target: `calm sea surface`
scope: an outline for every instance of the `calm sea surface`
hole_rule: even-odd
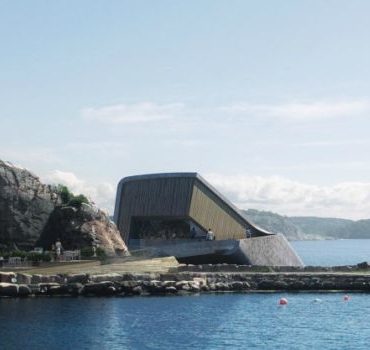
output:
[[[343,293],[323,294],[301,293],[265,293],[263,294],[214,294],[182,297],[114,298],[56,298],[0,299],[0,349],[188,349],[336,349],[368,349],[370,342],[370,294],[352,294],[350,302],[343,302]],[[293,244],[302,256],[306,264],[321,264],[332,265],[350,264],[370,259],[370,241],[348,241],[294,242]],[[277,300],[283,296],[289,299],[288,306],[277,306]]]
[[[351,265],[366,261],[370,261],[370,239],[348,239],[346,240],[337,240],[315,241],[293,241],[291,244],[306,265],[319,265],[324,266],[347,265]]]

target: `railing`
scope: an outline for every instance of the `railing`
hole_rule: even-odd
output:
[[[66,250],[58,257],[54,255],[48,255],[51,253],[47,251],[45,255],[51,256],[51,262],[43,261],[35,261],[27,259],[27,257],[23,258],[21,257],[10,257],[6,259],[0,259],[0,268],[15,268],[30,267],[35,265],[46,264],[57,262],[66,262],[77,261],[81,260],[81,254],[80,250]]]

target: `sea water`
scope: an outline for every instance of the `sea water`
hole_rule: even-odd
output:
[[[370,308],[370,296],[366,294],[352,294],[350,301],[343,301],[343,293],[323,294],[303,293],[237,294],[229,293],[179,297],[87,298],[56,298],[0,299],[0,339],[1,349],[179,349],[331,349],[368,349],[370,342],[370,326],[368,319]],[[278,299],[283,296],[290,302],[285,306],[278,306]]]
[[[345,302],[343,293],[254,293],[237,294],[226,293],[222,294],[206,294],[181,297],[132,297],[128,298],[46,297],[20,299],[0,298],[0,349],[174,349],[308,349],[312,350],[319,349],[368,349],[370,342],[370,324],[367,319],[370,312],[370,295],[358,293],[350,295],[350,300]],[[359,248],[366,246],[370,249],[370,240],[364,242],[350,241],[308,242],[299,242],[296,247],[301,254],[305,246],[319,258],[326,255],[334,265],[350,264],[369,259],[368,251]],[[341,247],[343,243],[346,249],[338,256],[339,260],[334,260],[335,250],[330,247]],[[288,298],[288,306],[278,306],[278,300],[282,297]],[[328,265],[323,259],[320,263]]]
[[[361,262],[368,261],[370,262],[370,239],[342,239],[344,240],[300,241],[293,241],[291,244],[306,265],[334,266],[339,265],[353,265]]]

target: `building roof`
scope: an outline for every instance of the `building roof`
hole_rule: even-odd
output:
[[[118,185],[116,201],[116,209],[120,207],[121,196],[118,195],[121,191],[124,184],[127,183],[137,181],[165,178],[193,178],[199,181],[206,187],[219,199],[223,202],[244,222],[248,225],[252,225],[251,224],[236,206],[232,203],[216,189],[212,185],[196,172],[176,172],[172,173],[158,173],[148,174],[129,176],[121,179]],[[271,233],[253,224],[258,230],[266,234],[271,234]],[[118,210],[115,210],[115,214],[114,221],[117,222]]]

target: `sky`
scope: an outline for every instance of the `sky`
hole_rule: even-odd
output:
[[[0,158],[29,169],[47,183],[65,183],[76,193],[85,193],[98,205],[112,212],[118,180],[126,176],[150,173],[186,171],[197,172],[239,207],[271,211],[290,216],[315,216],[357,219],[370,218],[370,28],[368,21],[370,2],[366,0],[299,0],[271,1],[225,0],[88,1],[80,0],[45,1],[0,0]]]

